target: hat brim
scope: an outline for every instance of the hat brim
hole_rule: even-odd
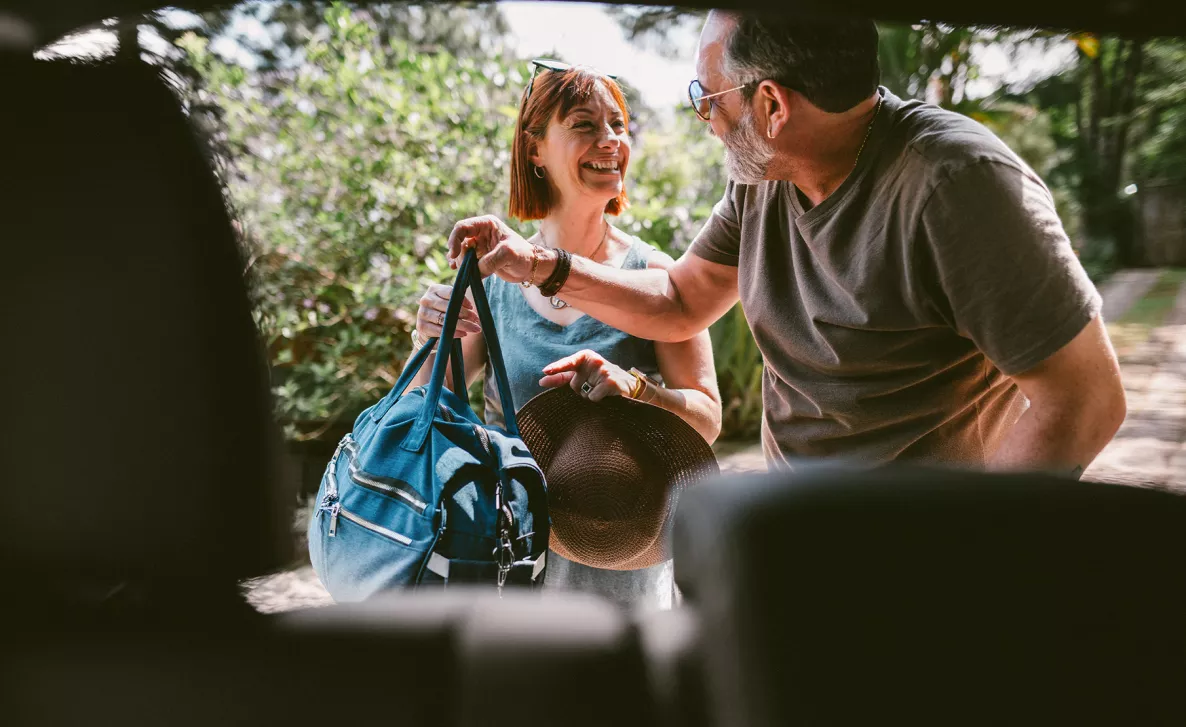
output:
[[[521,436],[544,473],[548,486],[552,525],[549,547],[567,559],[593,567],[614,570],[634,570],[655,565],[670,559],[669,543],[673,515],[683,490],[704,478],[720,473],[714,452],[701,435],[680,417],[660,407],[622,397],[610,397],[593,403],[566,386],[544,392],[527,402],[517,414]]]

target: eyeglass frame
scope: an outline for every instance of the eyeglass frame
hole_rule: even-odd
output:
[[[524,107],[529,100],[533,91],[534,81],[536,77],[541,69],[556,72],[563,72],[572,69],[575,65],[552,59],[542,58],[532,59],[531,63],[534,67],[532,75],[524,91],[524,97],[521,103]],[[616,75],[606,73],[599,71],[598,72],[616,82],[618,78]]]
[[[697,97],[693,95],[692,87],[696,86],[703,90],[703,86],[698,79],[694,79],[689,83],[688,90],[688,95],[690,103],[694,111],[700,119],[707,122],[711,120],[712,109],[715,104],[709,102],[709,110],[707,115],[701,113],[697,101]],[[698,101],[704,101],[752,86],[762,81],[752,81],[736,87],[726,90],[700,96]]]

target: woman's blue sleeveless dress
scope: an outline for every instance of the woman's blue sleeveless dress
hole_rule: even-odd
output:
[[[514,403],[517,409],[544,390],[539,383],[546,365],[584,349],[596,351],[607,360],[626,370],[634,367],[658,379],[654,342],[634,337],[586,315],[564,327],[541,316],[525,300],[521,286],[490,276],[484,282],[503,352]],[[545,588],[577,590],[596,593],[625,606],[649,608],[671,608],[676,597],[671,561],[647,568],[630,571],[603,570],[575,563],[549,551]],[[485,418],[488,423],[503,425],[502,407],[488,366],[485,393]],[[623,269],[644,269],[653,247],[635,238],[622,265]]]

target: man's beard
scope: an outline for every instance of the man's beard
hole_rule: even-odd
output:
[[[725,148],[725,164],[727,173],[735,182],[743,184],[756,184],[764,180],[769,166],[774,156],[774,151],[762,138],[756,129],[755,117],[751,109],[746,106],[736,127],[721,137]]]

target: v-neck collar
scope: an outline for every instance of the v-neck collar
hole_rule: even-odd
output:
[[[810,226],[827,217],[830,211],[840,205],[858,187],[873,165],[890,132],[898,110],[903,102],[883,86],[879,86],[878,91],[882,98],[881,107],[872,124],[867,141],[854,169],[834,192],[817,205],[805,210],[799,198],[800,193],[790,180],[780,181],[784,197],[795,213],[796,224]]]

